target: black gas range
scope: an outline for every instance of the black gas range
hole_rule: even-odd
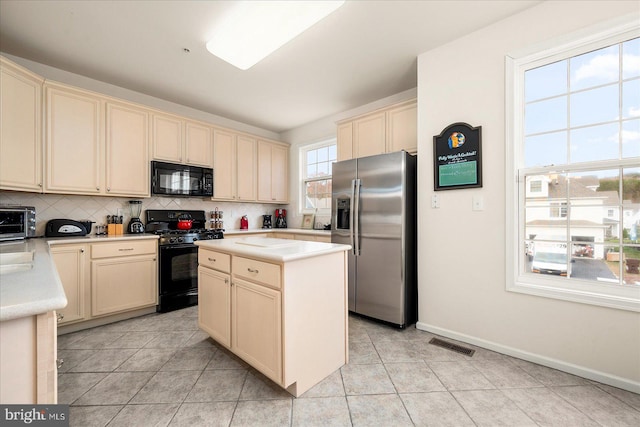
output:
[[[197,270],[198,265],[196,240],[224,239],[223,230],[214,230],[205,228],[207,221],[205,211],[187,210],[146,210],[145,215],[146,222],[145,231],[159,236],[159,261],[158,265],[159,293],[158,312],[167,312],[194,305],[198,303]],[[178,229],[179,218],[189,218],[192,222],[191,229]]]

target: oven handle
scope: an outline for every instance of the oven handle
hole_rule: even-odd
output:
[[[159,246],[160,250],[169,249],[188,248],[193,248],[197,250],[197,245],[193,244],[182,244],[178,245],[165,245]]]

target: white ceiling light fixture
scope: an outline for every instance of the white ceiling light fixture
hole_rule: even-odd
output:
[[[308,1],[239,1],[234,4],[221,22],[214,30],[213,37],[206,43],[207,51],[242,70],[248,69],[285,44],[343,5],[345,1],[314,0]]]

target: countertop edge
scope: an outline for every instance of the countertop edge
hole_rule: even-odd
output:
[[[331,236],[331,230],[304,229],[286,228],[277,228],[265,229],[258,228],[254,229],[249,229],[243,230],[241,229],[225,230],[224,235],[231,235],[235,236],[245,234],[270,233],[279,233],[296,234],[300,234],[322,236]]]

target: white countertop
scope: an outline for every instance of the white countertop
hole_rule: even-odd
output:
[[[49,251],[50,245],[68,243],[83,243],[102,242],[114,240],[157,239],[157,235],[146,235],[127,235],[107,237],[91,236],[59,238],[37,238],[20,241],[0,243],[0,253],[25,252],[34,251],[33,267],[29,270],[4,274],[0,276],[0,321],[4,321],[44,313],[48,311],[62,309],[68,304],[63,287]]]
[[[322,236],[331,236],[331,230],[304,229],[286,228],[275,228],[267,229],[257,228],[255,229],[239,229],[225,230],[223,234],[228,235],[254,234],[259,233],[277,233],[300,234]]]
[[[204,248],[255,259],[265,260],[275,262],[285,262],[338,252],[351,250],[351,246],[347,245],[329,243],[304,241],[263,237],[252,237],[248,236],[244,238],[224,240],[225,239],[215,240],[199,241],[195,244]]]

